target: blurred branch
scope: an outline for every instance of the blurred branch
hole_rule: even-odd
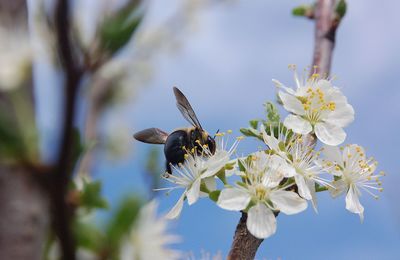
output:
[[[315,11],[315,41],[313,58],[312,65],[316,67],[317,73],[328,76],[329,75],[332,61],[332,55],[335,44],[336,38],[336,32],[341,20],[344,16],[344,12],[342,11],[341,7],[346,5],[345,1],[341,0],[340,1],[330,0],[318,0],[316,4]]]
[[[59,57],[65,73],[65,83],[64,88],[65,94],[64,123],[61,138],[61,143],[58,160],[53,173],[54,183],[51,184],[51,192],[53,216],[53,223],[55,231],[60,243],[63,259],[75,260],[75,243],[71,228],[71,221],[72,211],[67,204],[66,199],[68,185],[71,178],[73,165],[72,160],[73,125],[76,112],[76,104],[77,94],[81,77],[84,71],[77,65],[77,60],[74,56],[72,42],[70,38],[71,33],[70,28],[70,7],[67,0],[58,0],[55,11],[55,23],[58,51]]]
[[[341,20],[344,16],[346,11],[346,2],[342,0],[337,1],[333,0],[318,0],[314,6],[303,6],[295,8],[292,13],[297,16],[303,16],[311,19],[315,19],[315,40],[312,66],[316,67],[317,73],[328,76],[330,71],[332,60],[332,56],[336,38],[336,32]],[[242,212],[242,216],[237,226],[228,259],[254,259],[257,251],[263,240],[255,237],[249,232],[246,225],[247,215],[246,213]]]

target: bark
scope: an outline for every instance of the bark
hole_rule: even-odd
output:
[[[42,187],[34,178],[33,173],[27,169],[20,166],[10,166],[0,165],[0,199],[1,203],[0,212],[0,259],[11,259],[15,260],[24,259],[42,259],[42,251],[46,236],[49,223],[49,213],[47,197]]]
[[[335,44],[336,35],[336,31],[339,21],[335,17],[334,9],[336,2],[335,0],[318,0],[316,4],[315,11],[315,41],[313,58],[312,65],[316,67],[317,73],[322,74],[320,75],[328,76],[330,71],[332,60],[332,55]]]
[[[263,239],[259,239],[253,236],[248,230],[246,225],[247,217],[247,213],[243,212],[239,222],[236,229],[233,242],[227,259],[234,260],[238,259],[242,260],[254,259],[258,248],[264,240]]]

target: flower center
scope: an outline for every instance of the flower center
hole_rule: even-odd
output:
[[[310,87],[307,89],[307,93],[305,96],[299,97],[298,98],[301,102],[305,111],[306,111],[306,118],[313,124],[317,123],[319,121],[321,113],[324,111],[334,111],[336,108],[336,103],[332,101],[328,101],[326,100],[324,92],[319,88],[314,89]]]

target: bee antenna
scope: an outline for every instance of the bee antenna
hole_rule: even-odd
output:
[[[215,134],[213,138],[215,139],[217,134],[219,133],[220,129],[218,129]]]

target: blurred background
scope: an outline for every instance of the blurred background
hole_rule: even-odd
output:
[[[164,172],[163,146],[141,144],[131,138],[134,132],[151,127],[157,127],[169,132],[188,124],[182,117],[176,107],[172,87],[177,85],[188,98],[203,126],[211,133],[230,129],[238,136],[240,127],[248,127],[248,120],[265,117],[263,103],[276,100],[276,91],[270,79],[276,79],[289,86],[294,86],[293,73],[288,68],[288,64],[296,64],[300,72],[311,64],[314,41],[314,21],[293,16],[290,10],[299,5],[312,3],[298,0],[294,1],[191,0],[152,0],[135,7],[133,17],[139,17],[133,36],[120,48],[110,44],[108,57],[97,56],[96,27],[122,7],[126,1],[99,1],[81,0],[72,2],[72,26],[78,36],[78,43],[92,59],[88,75],[82,77],[82,85],[78,94],[76,125],[86,140],[86,149],[75,169],[77,177],[102,181],[101,195],[108,201],[108,210],[94,210],[90,217],[98,227],[107,225],[121,201],[128,197],[140,197],[143,202],[157,197],[159,204],[158,215],[167,212],[182,194],[178,191],[166,196],[163,191],[153,192],[154,188],[169,186],[157,177]],[[367,156],[373,156],[387,175],[383,180],[384,191],[378,201],[366,194],[360,199],[365,208],[365,219],[362,224],[357,216],[346,211],[343,197],[333,201],[326,192],[319,194],[319,211],[317,215],[310,206],[304,213],[292,216],[279,215],[277,233],[262,243],[256,256],[261,259],[400,259],[400,210],[398,185],[400,181],[398,151],[400,139],[396,134],[400,126],[400,95],[398,75],[400,64],[399,3],[395,1],[380,1],[350,0],[346,15],[338,29],[331,72],[336,77],[335,81],[356,111],[355,120],[347,129],[346,143],[357,143],[367,148]],[[54,8],[54,1],[28,1],[29,29],[33,42],[33,69],[35,121],[38,132],[40,156],[45,163],[54,161],[62,123],[63,95],[60,84],[62,76],[54,54],[55,42],[50,33],[51,24],[44,15]],[[229,250],[240,213],[221,210],[210,200],[204,199],[190,207],[185,204],[181,217],[172,223],[170,231],[181,237],[181,242],[172,247],[178,250],[196,255],[205,250],[213,255],[220,251],[224,258]],[[257,149],[259,143],[247,138],[239,144],[238,153],[245,155]]]

